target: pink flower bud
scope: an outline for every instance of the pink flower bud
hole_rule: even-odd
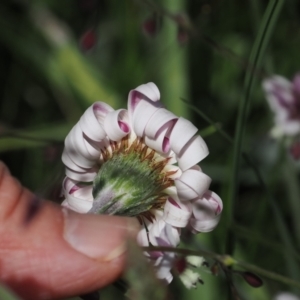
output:
[[[263,282],[261,278],[260,278],[256,275],[250,272],[246,271],[247,272],[241,272],[240,274],[249,285],[255,288],[261,287],[263,284]]]
[[[93,29],[89,29],[91,30],[88,30],[81,36],[80,41],[81,48],[86,51],[89,50],[94,47],[97,41],[97,38],[94,30]]]

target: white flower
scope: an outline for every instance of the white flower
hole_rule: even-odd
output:
[[[138,239],[141,245],[171,246],[176,247],[180,240],[180,229],[187,226],[192,227],[194,232],[207,232],[211,230],[217,225],[222,208],[222,201],[215,193],[208,191],[211,180],[207,175],[203,173],[197,164],[209,154],[206,144],[200,136],[196,135],[197,129],[191,122],[175,115],[163,107],[160,101],[160,92],[154,83],[148,83],[140,86],[130,92],[128,98],[128,110],[124,109],[115,110],[106,103],[98,102],[89,107],[65,139],[65,147],[62,158],[66,168],[66,177],[63,183],[63,188],[65,199],[62,205],[81,213],[96,213],[120,215],[137,217],[147,229],[142,229]],[[170,271],[174,257],[174,253],[147,253],[149,259],[153,260],[157,271],[158,277],[170,282],[172,278]]]
[[[299,74],[294,77],[292,82],[281,76],[275,75],[263,81],[263,88],[265,92],[268,102],[272,111],[274,112],[275,126],[272,131],[272,134],[277,137],[280,137],[284,135],[289,136],[294,136],[300,133],[300,76]]]
[[[272,299],[275,300],[300,300],[300,298],[293,294],[288,292],[282,292],[278,294]]]

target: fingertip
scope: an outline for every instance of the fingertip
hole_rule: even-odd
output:
[[[126,242],[128,238],[136,237],[138,230],[138,223],[132,218],[127,218],[103,215],[85,215],[76,213],[65,208],[63,208],[64,222],[64,238],[71,247],[77,251],[91,258],[101,261],[108,261],[113,259],[122,254],[126,251]]]
[[[56,204],[41,200],[24,187],[14,178],[10,174],[4,163],[0,161],[0,279],[17,292],[22,298],[39,300],[47,298],[54,299],[82,294],[105,286],[118,278],[125,268],[126,242],[129,237],[135,237],[139,229],[138,221],[132,218],[98,215],[84,215],[69,211]]]

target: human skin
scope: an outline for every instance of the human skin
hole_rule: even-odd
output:
[[[47,201],[39,201],[32,192],[22,186],[16,179],[11,176],[7,167],[0,160],[0,281],[6,285],[22,298],[28,300],[55,299],[87,293],[103,287],[117,279],[123,271],[125,266],[126,241],[129,236],[134,237],[138,229],[138,225],[134,219],[100,215],[84,215],[73,212]]]

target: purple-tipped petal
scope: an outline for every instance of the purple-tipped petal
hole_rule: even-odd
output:
[[[98,105],[99,106],[101,102],[96,102],[96,103],[88,108],[82,116],[78,122],[81,129],[85,134],[87,136],[91,139],[98,142],[105,138],[106,134],[103,127],[102,126],[99,122],[94,112],[94,107]]]
[[[198,163],[208,155],[209,153],[207,146],[203,139],[198,135],[192,138],[185,146],[180,152],[177,156],[178,164],[180,168],[184,171],[190,168]]]
[[[178,119],[178,117],[169,111],[164,108],[158,108],[153,114],[149,120],[145,128],[145,135],[152,139],[155,138],[160,129],[166,125],[167,123],[170,126],[174,125],[175,122],[169,122]]]
[[[193,229],[198,232],[207,232],[211,231],[216,227],[218,223],[220,218],[220,214],[223,208],[222,201],[218,195],[211,191],[209,191],[204,194],[203,198],[195,200],[193,204],[193,214],[191,219],[190,224]]]
[[[131,120],[132,126],[137,136],[142,137],[144,134],[144,132],[148,122],[151,118],[153,114],[157,111],[159,107],[157,107],[154,103],[143,100],[137,104],[132,116]]]
[[[72,139],[73,143],[80,154],[89,161],[90,161],[89,166],[90,167],[94,165],[95,161],[99,156],[100,149],[99,148],[96,152],[96,148],[89,144],[88,139],[85,138],[85,134],[82,132],[81,128],[78,123],[73,127],[74,133],[70,136]]]
[[[109,139],[113,141],[118,141],[120,140],[130,132],[129,122],[128,119],[127,110],[123,109],[119,109],[119,110],[108,113],[105,118],[104,121],[103,125],[106,133]]]
[[[156,138],[152,139],[146,136],[145,137],[145,142],[147,146],[151,148],[160,153],[164,153],[165,154],[170,152],[170,145],[168,135],[169,130],[167,126],[166,128],[162,128],[162,129],[158,131],[157,136]]]
[[[81,185],[78,182],[71,180],[67,177],[66,177],[63,183],[63,192],[65,197],[64,206],[77,212],[83,213],[87,213],[90,209],[92,206],[93,197],[92,194],[92,185],[89,186]]]
[[[178,155],[186,145],[196,133],[198,130],[191,122],[181,117],[180,117],[175,124],[170,135],[170,139],[171,149]]]
[[[141,85],[134,89],[129,92],[128,101],[128,105],[129,113],[132,113],[139,101],[143,99],[149,100],[153,102],[155,102],[159,101],[160,97],[160,93],[157,87],[154,83],[150,82],[149,83]]]
[[[95,103],[94,103],[92,107],[93,107],[93,111],[98,121],[102,126],[104,119],[108,113],[114,111],[114,110],[111,106],[106,103],[102,102],[97,102]]]

